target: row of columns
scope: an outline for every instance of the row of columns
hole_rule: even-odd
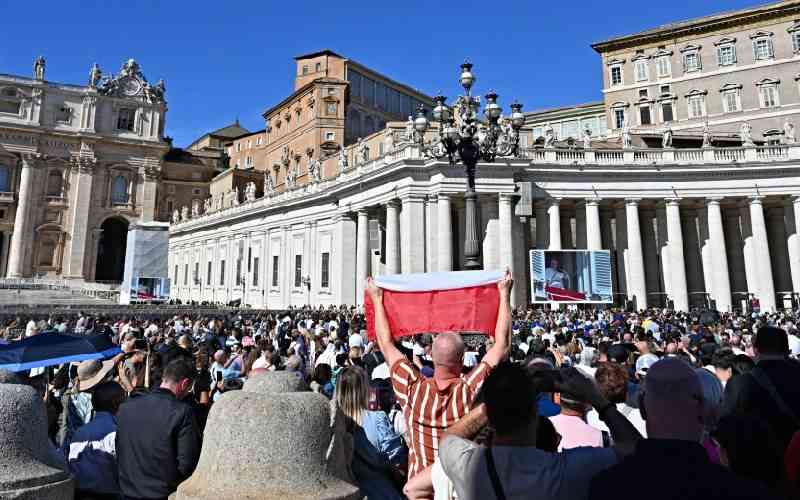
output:
[[[776,303],[768,236],[761,196],[753,196],[740,210],[744,262],[746,274],[747,290],[758,297],[762,310],[775,310]],[[629,298],[635,299],[638,308],[646,308],[648,304],[646,271],[639,212],[639,199],[625,199],[623,210],[617,209],[615,216],[617,223],[616,244],[621,257],[618,261],[619,275],[625,281],[617,287],[624,290]],[[707,241],[703,242],[703,272],[707,290],[719,310],[730,310],[732,306],[732,290],[728,265],[728,255],[721,206],[722,198],[711,198],[706,201]],[[661,249],[663,272],[665,287],[677,310],[689,310],[689,293],[687,283],[687,263],[684,253],[684,242],[679,199],[666,199],[664,203],[665,224],[658,229],[666,232],[666,240]],[[585,227],[585,243],[581,234],[576,238],[579,246],[592,250],[602,249],[604,238],[609,249],[612,240],[609,216],[602,221],[598,199],[587,199],[583,210],[576,213],[579,231]],[[800,218],[800,196],[793,201],[791,216],[785,216],[788,253],[794,292],[800,291],[800,237],[797,233],[797,222]],[[560,208],[560,199],[551,199],[545,209],[537,206],[537,220],[547,219],[549,240],[548,249],[562,250],[562,234],[568,234],[571,241],[571,228],[564,229]],[[542,243],[545,233],[544,224],[537,224],[536,235],[538,245]]]

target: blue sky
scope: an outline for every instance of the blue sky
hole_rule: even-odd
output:
[[[598,56],[589,46],[593,42],[675,21],[755,5],[758,0],[676,0],[643,4],[640,0],[549,2],[538,0],[450,1],[272,1],[249,2],[225,1],[43,1],[31,12],[31,3],[0,0],[0,73],[30,75],[33,59],[42,53],[46,58],[48,80],[85,84],[92,63],[98,62],[103,70],[117,72],[124,59],[135,57],[150,82],[165,79],[168,99],[167,132],[182,147],[204,133],[238,119],[252,131],[263,127],[261,112],[291,93],[295,55],[328,48],[431,95],[440,90],[450,97],[457,94],[458,65],[468,56],[475,64],[476,90],[483,93],[492,87],[500,94],[504,108],[516,97],[528,110],[600,100],[601,70]]]

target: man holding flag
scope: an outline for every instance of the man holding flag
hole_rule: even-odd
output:
[[[464,350],[464,342],[457,332],[438,332],[431,351],[434,365],[434,375],[430,380],[423,377],[418,370],[396,347],[383,301],[383,290],[370,278],[367,284],[366,293],[374,309],[374,324],[375,334],[379,347],[391,369],[391,379],[397,399],[402,407],[408,430],[406,440],[410,450],[408,477],[420,476],[408,484],[404,493],[410,498],[424,497],[432,492],[431,469],[436,457],[440,440],[448,428],[468,413],[471,402],[488,375],[508,354],[510,343],[510,327],[511,321],[510,292],[514,281],[508,272],[496,284],[499,297],[498,311],[494,332],[495,343],[479,364],[466,374],[462,374]],[[447,315],[452,311],[441,310],[436,314]],[[422,491],[415,489],[412,485],[423,485]]]

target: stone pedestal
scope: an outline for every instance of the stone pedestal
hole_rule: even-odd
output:
[[[239,500],[285,500],[290,499],[323,500],[353,500],[362,498],[357,487],[336,478],[329,470],[326,460],[332,436],[329,403],[325,397],[317,393],[299,392],[267,395],[246,391],[234,391],[225,394],[212,408],[209,415],[207,429],[211,430],[204,435],[203,447],[197,468],[192,476],[180,485],[175,498],[179,500],[216,500],[222,498],[235,498]]]
[[[308,386],[300,376],[299,372],[279,371],[275,371],[256,375],[247,379],[244,384],[242,390],[265,395],[309,391]]]
[[[58,452],[48,443],[46,409],[41,399],[32,387],[26,385],[8,384],[0,384],[0,474],[0,498],[7,500],[71,500],[74,495],[74,484],[70,475],[57,467],[56,456]]]

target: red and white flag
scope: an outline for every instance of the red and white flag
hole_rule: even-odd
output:
[[[500,295],[496,284],[504,277],[505,271],[457,271],[451,272],[422,273],[381,276],[374,279],[375,284],[383,290],[383,303],[393,337],[398,338],[423,333],[464,332],[477,333],[493,336],[497,319]],[[369,297],[365,293],[365,310],[369,340],[375,339],[375,324],[374,307]]]

